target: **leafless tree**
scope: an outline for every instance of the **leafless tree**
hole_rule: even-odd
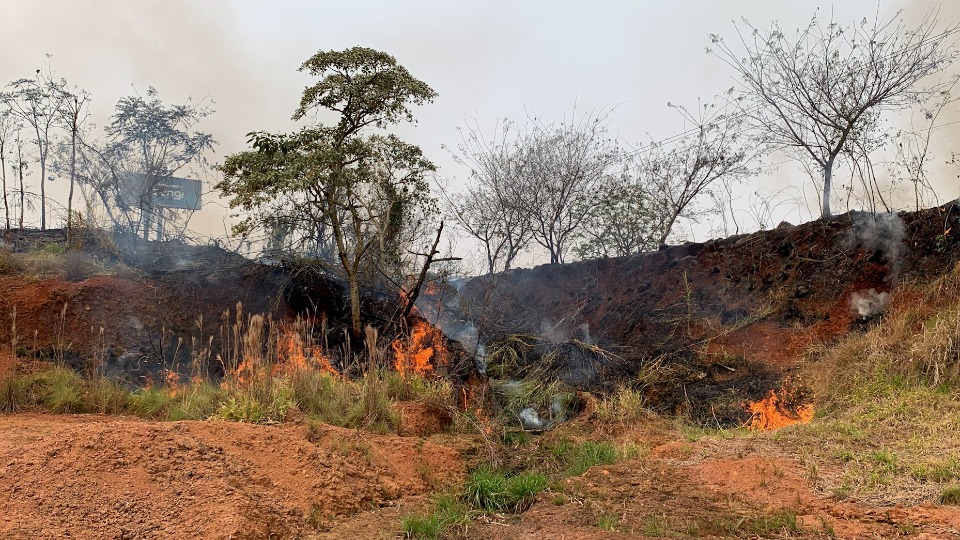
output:
[[[936,16],[926,16],[917,27],[908,27],[899,13],[887,20],[867,21],[843,26],[831,19],[824,25],[815,14],[807,26],[789,38],[776,22],[765,30],[758,29],[745,20],[736,27],[740,47],[747,53],[745,58],[718,35],[712,35],[713,53],[723,60],[740,76],[742,93],[748,103],[744,113],[771,146],[798,152],[812,162],[822,174],[821,215],[829,217],[832,179],[835,164],[845,151],[876,135],[875,130],[882,111],[910,107],[922,97],[941,90],[942,82],[921,88],[920,84],[927,76],[942,71],[957,55],[952,37],[957,25],[938,33]]]
[[[638,165],[636,169],[642,180],[646,193],[650,200],[655,221],[656,241],[658,245],[666,243],[671,234],[678,219],[682,217],[693,217],[694,202],[708,191],[715,182],[722,178],[732,181],[740,180],[752,172],[749,166],[754,154],[748,151],[742,128],[742,117],[729,113],[727,108],[708,103],[698,107],[696,115],[683,107],[672,106],[683,115],[685,121],[693,127],[687,131],[688,135],[669,145],[659,144],[650,145],[646,151],[637,156]]]
[[[32,141],[36,148],[40,167],[41,230],[46,230],[46,206],[45,185],[47,178],[47,166],[52,136],[59,118],[59,111],[65,99],[65,94],[62,90],[66,84],[64,79],[56,79],[48,68],[46,73],[37,68],[35,77],[18,79],[8,84],[9,90],[0,95],[2,99],[33,133]]]
[[[576,238],[577,233],[589,217],[597,202],[597,186],[608,180],[621,160],[618,144],[607,134],[607,114],[579,114],[575,111],[569,121],[549,124],[536,121],[522,141],[524,156],[524,183],[512,197],[528,210],[533,241],[547,250],[551,264],[562,263]]]
[[[928,172],[928,166],[934,159],[931,146],[934,130],[938,127],[936,123],[945,109],[958,100],[951,92],[960,79],[953,77],[949,86],[944,88],[921,107],[919,114],[922,118],[922,124],[918,124],[915,113],[911,119],[910,130],[900,130],[893,139],[896,147],[893,173],[898,181],[907,181],[912,184],[916,210],[929,205],[941,203],[932,185]]]
[[[15,117],[9,109],[0,110],[0,179],[2,179],[3,201],[5,216],[5,227],[8,232],[11,228],[11,219],[7,180],[7,170],[8,152],[12,152],[14,141],[19,130],[19,126]]]
[[[531,237],[529,210],[523,206],[524,199],[520,195],[524,192],[525,151],[511,122],[505,121],[499,124],[492,137],[485,136],[476,122],[460,129],[461,141],[453,155],[454,160],[470,169],[470,183],[463,193],[445,193],[447,212],[461,230],[481,243],[484,248],[488,273],[510,269],[516,257],[528,247]]]
[[[70,242],[74,223],[73,202],[76,179],[77,148],[80,143],[81,132],[89,114],[88,106],[90,101],[90,94],[84,90],[76,87],[68,89],[64,86],[59,90],[64,93],[61,107],[58,112],[60,120],[70,136],[70,161],[69,166],[70,184],[67,208],[67,241]]]

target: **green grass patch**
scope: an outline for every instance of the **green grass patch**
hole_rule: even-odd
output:
[[[586,441],[571,449],[567,455],[567,474],[577,476],[581,475],[590,468],[599,465],[607,465],[616,463],[619,459],[619,453],[617,447],[612,443],[601,441]]]
[[[549,480],[544,474],[530,471],[526,471],[515,475],[507,475],[488,466],[484,465],[473,471],[467,480],[464,497],[468,504],[478,509],[493,512],[507,511],[512,512],[521,512],[529,508],[538,493],[545,490],[549,484]]]
[[[449,495],[441,495],[436,498],[433,510],[427,514],[412,514],[404,517],[402,521],[402,530],[405,537],[412,539],[435,539],[445,537],[451,529],[467,523],[472,518],[470,508],[456,497]]]

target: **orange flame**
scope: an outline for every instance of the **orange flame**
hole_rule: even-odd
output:
[[[246,384],[252,380],[254,364],[250,359],[245,359],[238,364],[231,374],[236,383],[242,385]]]
[[[336,376],[341,375],[332,365],[330,359],[324,352],[320,345],[308,345],[298,333],[289,330],[279,341],[279,357],[281,361],[274,368],[274,373],[289,372],[310,367],[315,367],[321,371]]]
[[[424,375],[434,370],[435,366],[447,364],[447,351],[444,345],[444,336],[437,328],[419,319],[414,319],[410,337],[406,339],[399,337],[391,343],[395,356],[394,368],[403,378],[409,374],[416,375]]]
[[[745,424],[750,430],[761,431],[775,430],[789,425],[809,423],[813,419],[814,413],[814,406],[810,403],[792,407],[787,402],[786,398],[789,394],[787,388],[781,388],[779,393],[772,389],[766,399],[747,404],[747,409],[752,415],[749,421]]]
[[[166,394],[171,397],[175,397],[180,391],[180,375],[176,372],[172,370],[168,370],[164,378],[165,379],[164,384]]]

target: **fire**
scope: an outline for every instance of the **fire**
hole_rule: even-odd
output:
[[[315,367],[321,371],[339,377],[339,372],[332,366],[329,356],[324,353],[321,345],[308,345],[299,333],[288,331],[281,338],[278,343],[279,347],[278,356],[280,361],[274,368],[275,375],[285,371],[289,372],[310,367]]]
[[[747,409],[752,415],[749,421],[745,424],[749,429],[757,431],[764,431],[775,430],[787,426],[800,423],[805,424],[810,422],[814,415],[814,406],[810,403],[792,407],[789,398],[791,394],[787,388],[783,387],[779,392],[772,390],[765,399],[748,404]]]
[[[410,337],[406,339],[399,337],[391,343],[395,356],[394,368],[403,378],[409,374],[416,375],[424,375],[434,370],[435,366],[447,364],[447,351],[443,343],[445,339],[442,333],[436,328],[422,320],[414,319]]]
[[[241,385],[246,384],[252,380],[253,370],[254,366],[252,361],[249,359],[245,359],[239,363],[235,369],[231,373],[235,382]]]
[[[180,375],[176,372],[172,370],[168,370],[164,378],[165,379],[164,384],[166,393],[171,397],[175,397],[180,391]]]

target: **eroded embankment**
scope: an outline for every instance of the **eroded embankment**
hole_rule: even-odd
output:
[[[758,399],[777,386],[812,346],[832,341],[863,324],[883,309],[898,284],[906,280],[925,282],[948,271],[960,257],[960,249],[951,232],[960,221],[960,207],[950,205],[912,213],[874,215],[855,212],[797,226],[784,224],[774,230],[699,243],[690,243],[640,255],[516,270],[472,280],[461,289],[463,301],[485,339],[512,332],[535,334],[557,342],[574,339],[620,350],[625,360],[606,380],[628,380],[653,359],[663,359],[663,377],[648,388],[648,399],[664,410],[683,410],[722,421],[742,419],[744,401]]]

